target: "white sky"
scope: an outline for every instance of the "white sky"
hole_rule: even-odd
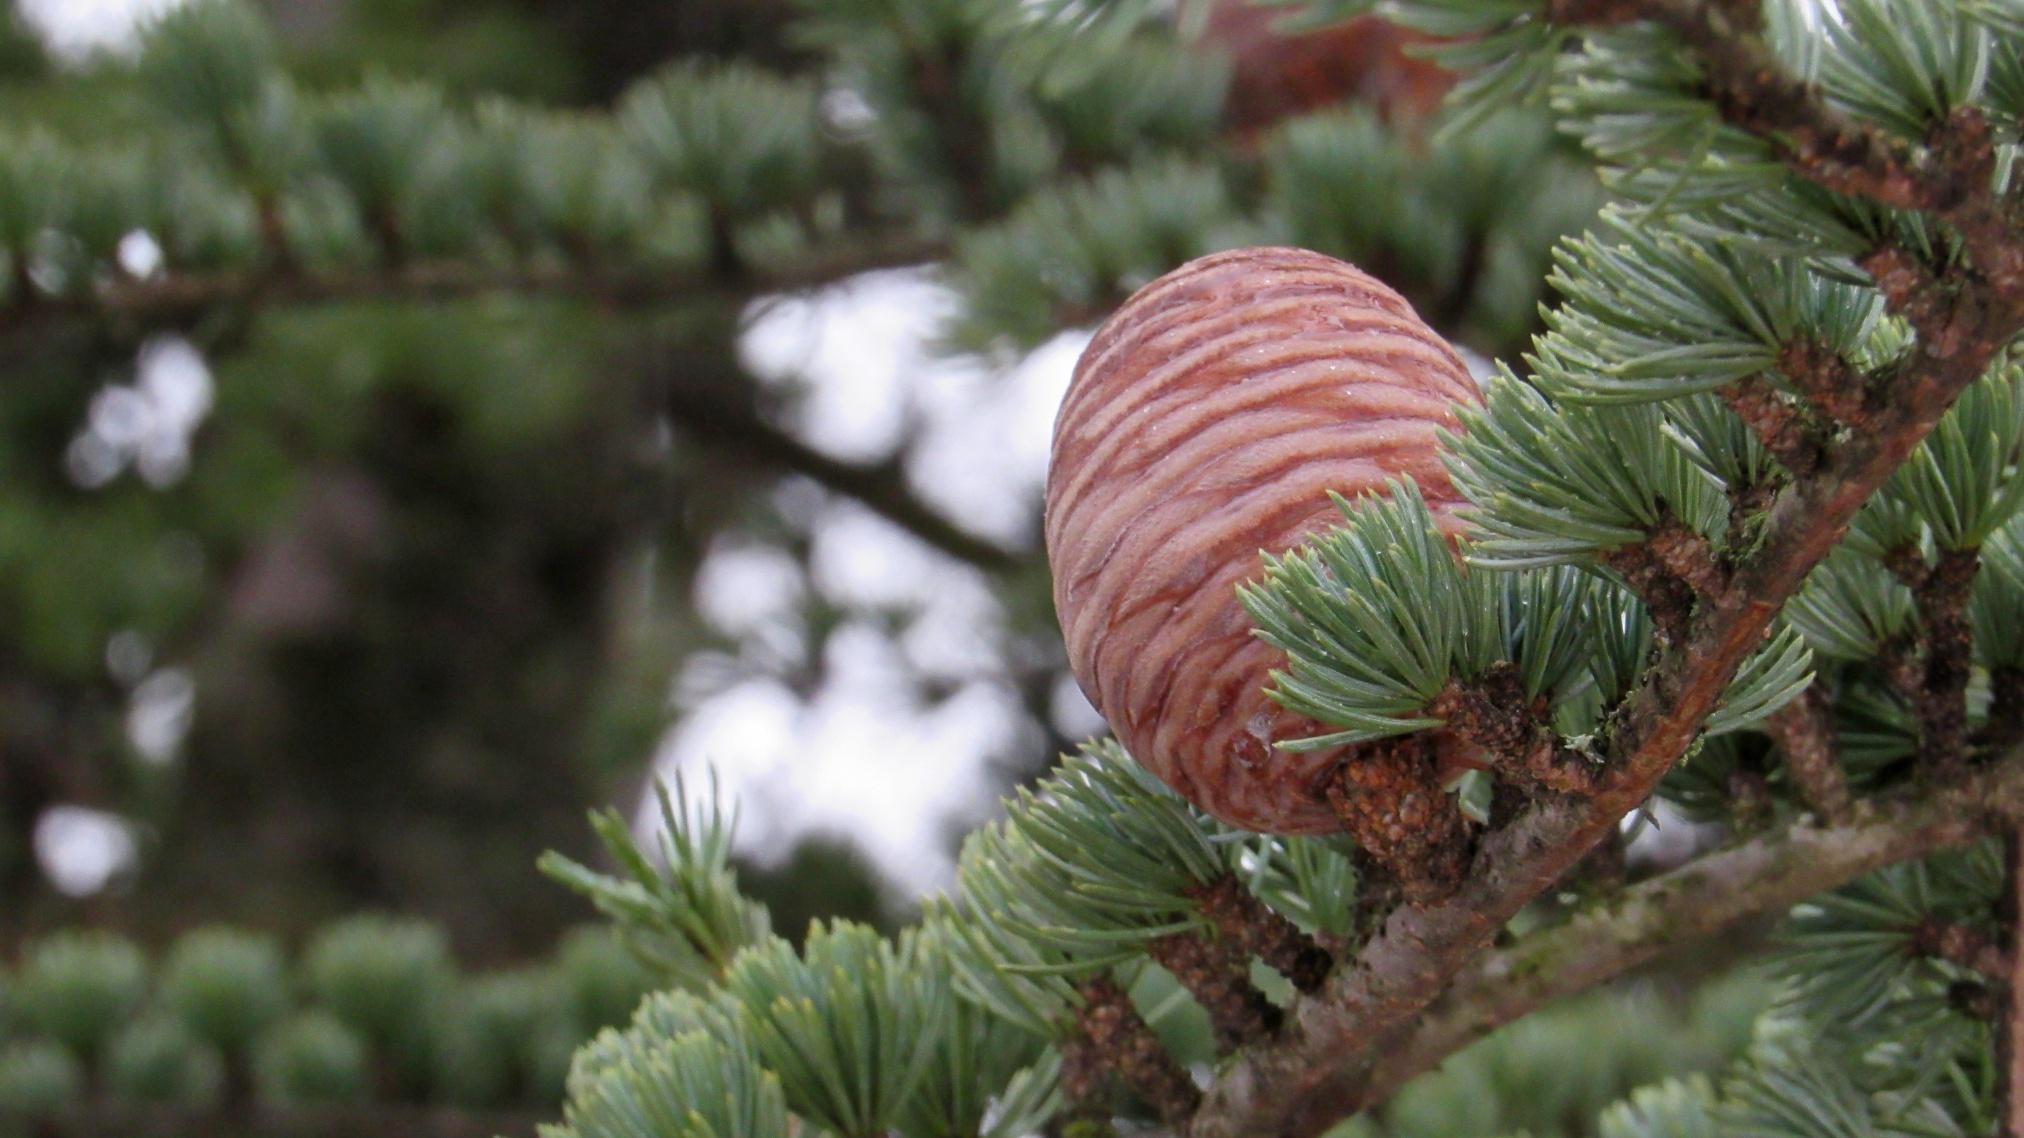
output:
[[[63,55],[77,57],[99,49],[122,50],[132,46],[136,26],[143,19],[177,5],[183,0],[19,0],[19,10],[41,33],[52,49]]]
[[[946,885],[951,868],[949,826],[979,819],[993,808],[983,764],[1036,744],[1020,735],[1023,713],[1015,690],[996,676],[995,633],[1002,618],[987,580],[975,570],[938,554],[857,504],[824,497],[812,521],[809,574],[785,552],[741,540],[724,542],[705,558],[696,587],[697,608],[717,629],[773,654],[799,650],[796,607],[811,590],[840,605],[902,608],[915,613],[896,638],[864,625],[843,628],[829,643],[826,685],[806,699],[767,677],[710,685],[732,669],[723,660],[695,660],[677,702],[688,712],[670,733],[659,761],[694,778],[712,766],[741,808],[740,846],[755,856],[786,853],[796,832],[847,833],[908,893]],[[935,356],[930,343],[955,301],[923,270],[872,274],[808,297],[772,301],[754,320],[743,346],[747,363],[763,378],[801,393],[788,426],[812,445],[844,460],[877,461],[915,432],[909,474],[921,496],[974,531],[1008,543],[1024,539],[1044,478],[1052,420],[1085,336],[1068,333],[1007,372]],[[931,706],[920,703],[910,677],[922,673],[947,681],[955,694]],[[1068,694],[1061,715],[1071,730],[1094,731],[1099,723],[1077,693]]]

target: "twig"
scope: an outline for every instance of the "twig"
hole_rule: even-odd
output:
[[[1801,801],[1823,819],[1837,822],[1846,819],[1852,802],[1846,776],[1841,766],[1831,716],[1831,701],[1817,677],[1804,693],[1768,718],[1765,727],[1778,749]]]
[[[1425,1007],[1522,906],[1552,885],[1626,813],[1637,806],[1692,743],[1740,664],[1761,644],[1772,620],[1809,571],[1837,544],[1857,510],[1904,460],[2024,323],[2024,244],[1985,185],[1934,186],[1931,171],[1903,169],[1899,151],[1862,130],[1837,135],[1843,120],[1782,72],[1760,46],[1743,44],[1703,6],[1667,0],[1573,0],[1555,5],[1556,16],[1608,11],[1645,19],[1653,9],[1702,21],[1686,39],[1710,60],[1710,71],[1780,97],[1744,115],[1749,100],[1718,99],[1732,123],[1790,140],[1791,164],[1807,176],[1885,201],[1937,209],[1972,239],[2001,245],[1974,253],[1982,272],[1964,276],[1961,288],[1887,297],[1895,310],[1926,302],[1943,314],[1941,337],[1920,336],[1864,430],[1849,432],[1814,475],[1789,484],[1767,512],[1762,539],[1715,593],[1698,598],[1675,632],[1664,627],[1660,660],[1622,706],[1601,748],[1614,762],[1604,791],[1588,802],[1544,800],[1485,838],[1462,887],[1440,901],[1408,905],[1395,912],[1350,967],[1338,968],[1318,998],[1296,1002],[1278,1039],[1236,1056],[1211,1087],[1194,1125],[1197,1138],[1264,1132],[1312,1134],[1373,1100],[1372,1066],[1404,1045]],[[1731,75],[1740,59],[1761,75]]]
[[[1618,573],[1632,593],[1644,604],[1661,644],[1669,644],[1683,632],[1693,609],[1694,593],[1691,587],[1666,570],[1653,553],[1647,542],[1609,551],[1602,556],[1603,564]]]
[[[1179,1126],[1194,1112],[1200,1101],[1200,1091],[1154,1035],[1122,988],[1106,976],[1085,981],[1078,987],[1085,1003],[1076,1012],[1078,1026],[1096,1055],[1114,1071],[1169,1124]]]
[[[1445,730],[1488,751],[1499,774],[1545,790],[1578,795],[1594,794],[1600,782],[1600,770],[1590,757],[1560,745],[1545,716],[1545,709],[1526,697],[1521,673],[1509,662],[1499,662],[1473,683],[1452,682],[1429,704],[1428,713],[1445,720]]]
[[[388,1103],[356,1106],[268,1105],[197,1107],[95,1103],[68,1107],[47,1115],[26,1115],[0,1109],[0,1133],[19,1133],[56,1138],[96,1138],[113,1133],[132,1138],[181,1138],[194,1135],[255,1134],[277,1138],[344,1138],[351,1135],[370,1134],[392,1138],[490,1138],[496,1134],[531,1138],[543,1116],[519,1112],[477,1111]]]
[[[865,272],[931,262],[947,254],[946,243],[902,233],[886,233],[846,240],[781,265],[752,269],[730,282],[704,270],[620,266],[550,265],[491,266],[467,262],[419,262],[373,271],[315,272],[279,265],[262,270],[170,275],[153,279],[108,284],[85,296],[48,297],[31,292],[0,311],[0,333],[11,333],[65,318],[89,318],[146,327],[180,325],[222,306],[310,304],[368,300],[438,301],[508,293],[587,298],[618,307],[638,307],[714,297],[734,301],[773,292],[814,288]]]
[[[1189,891],[1199,910],[1223,936],[1235,939],[1249,952],[1283,975],[1298,991],[1311,992],[1319,988],[1334,964],[1330,955],[1317,941],[1282,914],[1264,904],[1233,875],[1226,875]]]
[[[1812,408],[1839,426],[1858,431],[1866,428],[1873,414],[1869,379],[1835,351],[1813,339],[1799,338],[1788,342],[1781,347],[1778,357],[1780,372]],[[1806,463],[1808,470],[1792,469],[1795,474],[1811,473],[1825,457],[1801,458],[1795,455],[1795,460]],[[1773,455],[1785,461],[1774,448]]]
[[[1403,1083],[1479,1037],[1554,1000],[1589,989],[1666,951],[1793,904],[1883,867],[1973,843],[1998,825],[1993,812],[2024,813],[2024,757],[2014,756],[1968,785],[1857,803],[1846,823],[1823,827],[1803,820],[1738,846],[1728,847],[1599,899],[1561,926],[1525,937],[1512,947],[1477,958],[1429,1009],[1408,1042],[1380,1060],[1366,1093],[1370,1101],[1381,1101]]]
[[[1938,133],[1930,154],[1916,154],[1906,144],[1832,109],[1810,88],[1787,73],[1751,28],[1738,27],[1736,11],[1699,0],[1550,0],[1547,17],[1556,24],[1605,26],[1643,20],[1667,27],[1694,51],[1703,67],[1709,97],[1727,122],[1770,143],[1795,173],[1833,192],[1866,198],[1899,209],[1933,211],[1968,236],[1977,263],[1987,276],[2024,279],[2024,253],[2010,237],[2011,225],[2005,211],[1989,192],[1994,155],[1987,123],[1974,108],[1959,108]],[[1746,6],[1754,20],[1756,5]]]
[[[1430,902],[1455,894],[1469,866],[1473,844],[1471,830],[1455,801],[1441,786],[1430,738],[1418,735],[1373,741],[1362,746],[1352,761],[1345,762],[1324,786],[1328,802],[1357,846],[1371,855],[1396,880],[1407,902]]]
[[[1904,669],[1905,693],[1918,719],[1920,736],[1919,759],[1922,768],[1939,778],[1957,777],[1965,767],[1968,738],[1967,688],[1972,666],[1973,632],[1967,609],[1980,562],[1976,550],[1946,550],[1930,565],[1915,547],[1891,551],[1884,562],[1912,594],[1919,623],[1919,665]]]
[[[1804,476],[1813,472],[1824,458],[1825,447],[1803,412],[1793,405],[1762,377],[1753,376],[1721,389],[1718,394],[1772,456],[1794,476]]]
[[[1187,931],[1159,937],[1148,945],[1149,957],[1172,974],[1207,1012],[1219,1054],[1226,1054],[1242,1045],[1262,1039],[1277,1030],[1281,1020],[1280,1012],[1249,979],[1249,955],[1228,938],[1204,936],[1201,932]]]
[[[896,460],[863,466],[824,454],[729,399],[671,382],[663,393],[662,408],[699,445],[727,450],[809,478],[834,492],[850,497],[942,552],[989,572],[1010,572],[1034,564],[1032,555],[1006,548],[967,531],[921,500],[909,483],[905,470]]]

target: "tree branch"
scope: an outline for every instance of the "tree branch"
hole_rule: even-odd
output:
[[[1999,768],[1944,790],[1855,804],[1846,823],[1822,826],[1807,820],[1708,855],[1597,901],[1561,925],[1526,937],[1512,948],[1485,955],[1474,962],[1428,1010],[1407,1045],[1380,1059],[1366,1093],[1377,1101],[1483,1035],[1554,1000],[1595,987],[1669,949],[1718,933],[1748,919],[1782,911],[1813,895],[1890,865],[1970,843],[2000,828],[1997,813],[2024,817],[2024,756],[2013,756]]]
[[[1923,151],[1832,108],[1814,90],[1787,73],[1754,29],[1738,26],[1738,15],[1761,19],[1757,3],[1724,4],[1698,0],[1549,0],[1546,17],[1555,24],[1605,26],[1648,20],[1671,30],[1695,53],[1704,68],[1709,98],[1728,124],[1769,141],[1793,172],[1827,189],[1899,209],[1929,211],[1955,228],[1966,239],[1964,252],[1995,291],[2013,305],[2024,293],[2024,244],[2016,240],[2013,212],[1991,189],[1996,157],[1990,127],[1978,108],[1961,107],[1936,128]]]
[[[1085,1002],[1077,1011],[1077,1027],[1091,1046],[1088,1056],[1107,1065],[1169,1125],[1180,1126],[1199,1103],[1199,1090],[1153,1033],[1121,987],[1108,977],[1097,977],[1078,985]]]
[[[2007,952],[1996,939],[1980,928],[1930,916],[1911,930],[1912,949],[1920,955],[1944,961],[1976,973],[1986,982],[2007,986],[2012,965]]]
[[[1351,967],[1340,968],[1318,998],[1295,1003],[1279,1041],[1241,1053],[1212,1086],[1195,1127],[1196,1138],[1262,1132],[1311,1134],[1369,1103],[1371,1065],[1408,1039],[1417,1017],[1447,983],[1526,903],[1550,887],[1629,811],[1636,809],[1694,739],[1743,660],[1760,646],[1772,620],[1809,571],[1837,544],[1856,511],[1923,438],[2018,325],[2014,316],[2000,329],[1990,329],[1979,350],[1942,361],[1925,359],[1904,376],[1909,391],[1881,416],[1877,431],[1851,437],[1815,477],[1796,481],[1781,493],[1769,512],[1763,542],[1714,596],[1700,598],[1677,641],[1627,701],[1603,751],[1614,758],[1602,791],[1590,802],[1542,801],[1503,829],[1485,836],[1462,888],[1443,901],[1399,908]]]
[[[1591,802],[1542,801],[1484,839],[1461,888],[1441,900],[1398,908],[1350,966],[1340,967],[1316,998],[1295,1001],[1279,1039],[1242,1053],[1219,1074],[1194,1121],[1194,1138],[1260,1133],[1311,1134],[1376,1100],[1375,1067],[1408,1044],[1422,1011],[1524,905],[1551,886],[1649,792],[1692,743],[1741,663],[1761,644],[1771,622],[1808,573],[1842,538],[1852,517],[2024,323],[2024,244],[1984,182],[1962,174],[1973,162],[1936,172],[1869,128],[1848,123],[1783,73],[1758,43],[1746,41],[1713,9],[1684,0],[1563,0],[1551,6],[1556,19],[1661,19],[1703,55],[1715,80],[1739,87],[1716,102],[1731,121],[1781,140],[1795,171],[1835,188],[1975,223],[1992,248],[1974,250],[1981,273],[1964,273],[1960,289],[1914,286],[1884,293],[1895,311],[1930,308],[1940,319],[1918,321],[1919,340],[1864,427],[1841,440],[1811,476],[1796,479],[1772,502],[1758,546],[1695,601],[1648,676],[1624,703],[1600,750],[1613,761],[1604,789]]]
[[[87,319],[140,328],[185,324],[218,307],[304,305],[371,300],[425,302],[510,293],[580,298],[626,308],[711,297],[736,301],[771,292],[814,288],[866,272],[936,261],[947,253],[946,243],[901,232],[867,234],[810,252],[787,263],[729,276],[709,270],[585,265],[487,266],[463,261],[414,263],[369,271],[314,272],[288,267],[200,274],[180,274],[104,285],[87,296],[49,297],[33,293],[0,310],[0,334],[12,334],[64,319]]]
[[[1911,681],[1904,693],[1914,710],[1919,724],[1919,761],[1926,769],[1943,777],[1954,775],[1964,766],[1969,738],[1967,692],[1972,667],[1973,632],[1967,609],[1980,562],[1976,550],[1943,550],[1931,565],[1917,548],[1891,550],[1884,563],[1912,593],[1919,625],[1919,665],[1905,670]]]
[[[477,1111],[388,1103],[366,1105],[207,1107],[106,1104],[75,1105],[46,1116],[0,1111],[0,1132],[30,1134],[43,1138],[94,1138],[111,1133],[136,1138],[183,1138],[190,1135],[257,1134],[274,1138],[341,1138],[349,1135],[370,1134],[392,1138],[489,1138],[494,1135],[529,1135],[549,1115],[496,1111]]]
[[[920,499],[909,484],[904,470],[895,459],[868,466],[852,463],[822,453],[785,431],[765,422],[756,412],[734,405],[730,400],[670,382],[662,405],[673,420],[703,446],[725,449],[785,471],[800,474],[837,493],[853,499],[945,554],[992,573],[1010,572],[1033,563],[1032,555],[1006,548],[963,529]]]
[[[1280,1012],[1250,980],[1249,955],[1234,940],[1190,930],[1155,938],[1148,946],[1148,956],[1174,976],[1208,1014],[1218,1054],[1227,1054],[1238,1047],[1269,1036],[1280,1024]]]
[[[1298,991],[1313,992],[1321,986],[1334,962],[1327,950],[1285,916],[1266,905],[1234,875],[1227,874],[1189,891],[1200,911],[1217,930],[1219,935],[1236,940],[1248,953],[1258,956],[1266,965],[1280,972]]]
[[[1847,819],[1851,804],[1848,782],[1840,763],[1838,744],[1831,719],[1831,701],[1816,679],[1800,696],[1771,716],[1764,727],[1776,745],[1799,799],[1825,821],[1839,822]]]

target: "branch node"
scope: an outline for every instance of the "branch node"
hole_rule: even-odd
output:
[[[1907,547],[1889,551],[1883,562],[1911,592],[1919,623],[1917,664],[1907,658],[1891,669],[1893,680],[1913,706],[1920,728],[1919,760],[1923,769],[1939,778],[1958,778],[1965,770],[1968,745],[1967,689],[1972,669],[1973,633],[1968,607],[1980,561],[1977,550],[1945,550],[1930,564],[1917,548]]]
[[[1874,416],[1869,379],[1839,354],[1823,343],[1802,336],[1787,342],[1780,348],[1777,359],[1779,371],[1812,408],[1838,425],[1853,430],[1865,430],[1873,425]],[[1766,445],[1782,463],[1784,458],[1767,440]],[[1795,474],[1810,474],[1820,466],[1817,460],[1812,471],[1793,470]],[[1748,423],[1751,418],[1739,409]]]
[[[1200,1104],[1200,1092],[1185,1071],[1154,1035],[1124,990],[1109,976],[1098,976],[1084,981],[1077,987],[1085,1003],[1076,1012],[1076,1024],[1093,1054],[1093,1061],[1107,1065],[1169,1125],[1181,1127]],[[1078,1088],[1087,1094],[1092,1084],[1078,1070]]]
[[[1534,788],[1586,797],[1599,792],[1602,771],[1585,756],[1560,746],[1545,717],[1544,702],[1527,698],[1520,671],[1508,661],[1499,661],[1472,683],[1451,682],[1429,706],[1428,712],[1445,720],[1445,731],[1488,752],[1496,773]]]
[[[1473,852],[1473,833],[1453,797],[1441,787],[1431,740],[1422,734],[1375,741],[1358,749],[1326,784],[1327,799],[1356,843],[1397,879],[1407,902],[1422,903],[1448,897],[1461,885]]]
[[[1838,743],[1833,729],[1831,700],[1817,680],[1790,703],[1770,716],[1765,727],[1778,749],[1801,801],[1822,819],[1835,824],[1847,820],[1851,810],[1851,797],[1847,779],[1840,763]]]
[[[1222,936],[1235,940],[1243,949],[1286,977],[1296,990],[1309,994],[1320,989],[1334,964],[1330,953],[1284,915],[1266,905],[1233,875],[1225,875],[1189,891],[1199,910]]]
[[[2011,967],[2008,955],[1996,938],[1983,930],[1965,924],[1929,916],[1912,929],[1910,940],[1912,951],[1921,956],[1942,960],[1977,974],[1983,979],[1996,985],[2007,985]]]
[[[1148,946],[1148,955],[1181,983],[1208,1014],[1218,1053],[1226,1055],[1237,1048],[1277,1032],[1282,1014],[1249,979],[1249,955],[1228,938],[1207,936],[1195,931],[1184,931],[1155,938]]]
[[[1809,476],[1825,462],[1826,445],[1805,414],[1791,403],[1761,376],[1752,376],[1721,389],[1719,393],[1726,405],[1737,415],[1769,453],[1795,477]]]

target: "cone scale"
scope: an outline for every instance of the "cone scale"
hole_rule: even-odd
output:
[[[1080,359],[1056,421],[1045,503],[1045,534],[1057,608],[1074,675],[1130,753],[1189,801],[1232,826],[1278,834],[1320,834],[1347,828],[1327,790],[1348,756],[1345,750],[1299,753],[1276,749],[1273,742],[1324,733],[1328,728],[1278,707],[1263,690],[1284,655],[1255,638],[1236,586],[1260,575],[1260,551],[1281,552],[1340,521],[1328,491],[1354,498],[1400,476],[1413,478],[1444,528],[1458,532],[1458,497],[1441,463],[1437,432],[1460,429],[1453,405],[1480,399],[1461,358],[1394,291],[1353,266],[1318,253],[1288,248],[1251,248],[1210,255],[1182,266],[1139,291],[1100,328]]]

